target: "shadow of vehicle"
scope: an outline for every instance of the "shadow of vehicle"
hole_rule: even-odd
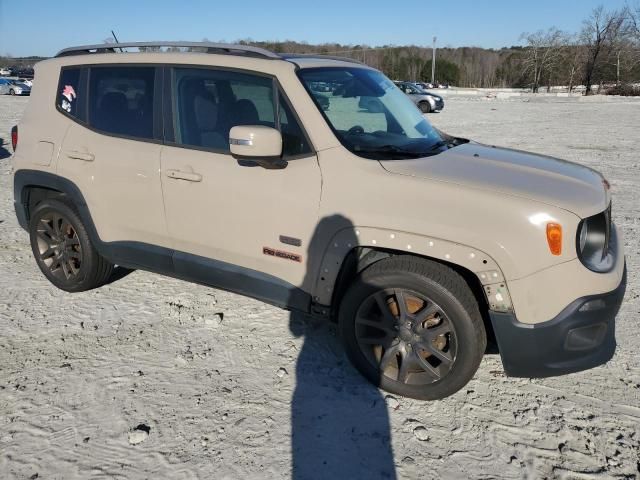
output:
[[[116,266],[113,271],[111,275],[104,285],[107,285],[118,281],[132,273],[135,270],[119,266]]]
[[[9,152],[8,148],[10,144],[9,143],[5,143],[4,139],[0,137],[0,160],[2,160],[10,157],[11,155],[10,150]]]
[[[396,478],[387,408],[381,392],[374,386],[370,384],[352,368],[336,335],[336,328],[326,320],[312,318],[304,314],[292,312],[290,318],[290,330],[296,336],[305,338],[299,354],[296,367],[296,384],[291,407],[292,451],[292,478],[297,480],[312,479]],[[352,227],[351,222],[344,217],[337,215],[321,220],[316,228],[307,252],[307,272],[304,285],[312,284],[315,269],[310,267],[322,254],[329,238],[339,230]],[[352,244],[358,244],[354,235]]]

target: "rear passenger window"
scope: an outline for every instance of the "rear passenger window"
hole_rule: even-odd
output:
[[[174,100],[174,127],[177,144],[193,146],[225,151],[229,151],[229,132],[232,127],[238,125],[263,125],[275,128],[275,119],[273,83],[270,78],[237,72],[187,68],[177,68],[173,70]]]
[[[154,101],[153,96],[155,71],[155,67],[92,67],[89,76],[89,122],[92,127],[103,132],[119,135],[149,139],[153,138]]]
[[[81,68],[62,68],[60,76],[56,104],[59,109],[69,115],[80,120],[84,120],[84,112],[82,108],[83,94],[80,90]]]

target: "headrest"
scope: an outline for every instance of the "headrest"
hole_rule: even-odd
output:
[[[234,108],[235,111],[236,125],[250,125],[255,124],[259,122],[259,117],[257,109],[252,101],[247,99],[242,99],[237,101]]]
[[[100,109],[105,112],[114,113],[120,113],[124,112],[128,110],[128,102],[126,97],[124,93],[120,92],[110,92],[103,95],[100,101]]]
[[[194,99],[194,109],[195,117],[198,129],[202,131],[212,131],[216,129],[218,118],[218,106],[210,99],[197,94]]]

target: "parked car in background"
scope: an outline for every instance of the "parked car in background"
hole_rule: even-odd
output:
[[[414,84],[415,85],[425,90],[429,89],[434,88],[434,85],[431,83],[417,82],[413,82]]]
[[[29,87],[31,88],[33,85],[33,79],[23,78],[19,78],[18,81],[19,82],[23,83]]]
[[[436,111],[441,111],[444,107],[444,101],[442,97],[434,94],[423,89],[410,82],[396,82],[396,84],[420,109],[424,113],[428,113]]]
[[[320,94],[315,94],[314,92],[314,97],[322,109],[324,111],[325,111],[329,110],[330,105],[330,101],[328,96]]]
[[[0,78],[0,94],[17,95],[30,95],[31,91],[31,87],[26,84],[16,80],[12,80],[8,79]]]
[[[10,80],[4,78],[0,78],[0,95],[5,94],[9,94],[9,90]]]
[[[30,67],[26,67],[25,69],[24,67],[22,68],[13,69],[12,75],[23,78],[32,79],[34,78],[34,69]]]
[[[12,72],[10,68],[6,67],[2,67],[1,69],[0,67],[0,76],[11,76],[12,74]]]

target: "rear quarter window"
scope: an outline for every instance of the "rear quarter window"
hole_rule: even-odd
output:
[[[79,120],[85,121],[84,96],[81,86],[82,68],[67,67],[61,70],[60,77],[56,99],[56,106],[63,113]]]

